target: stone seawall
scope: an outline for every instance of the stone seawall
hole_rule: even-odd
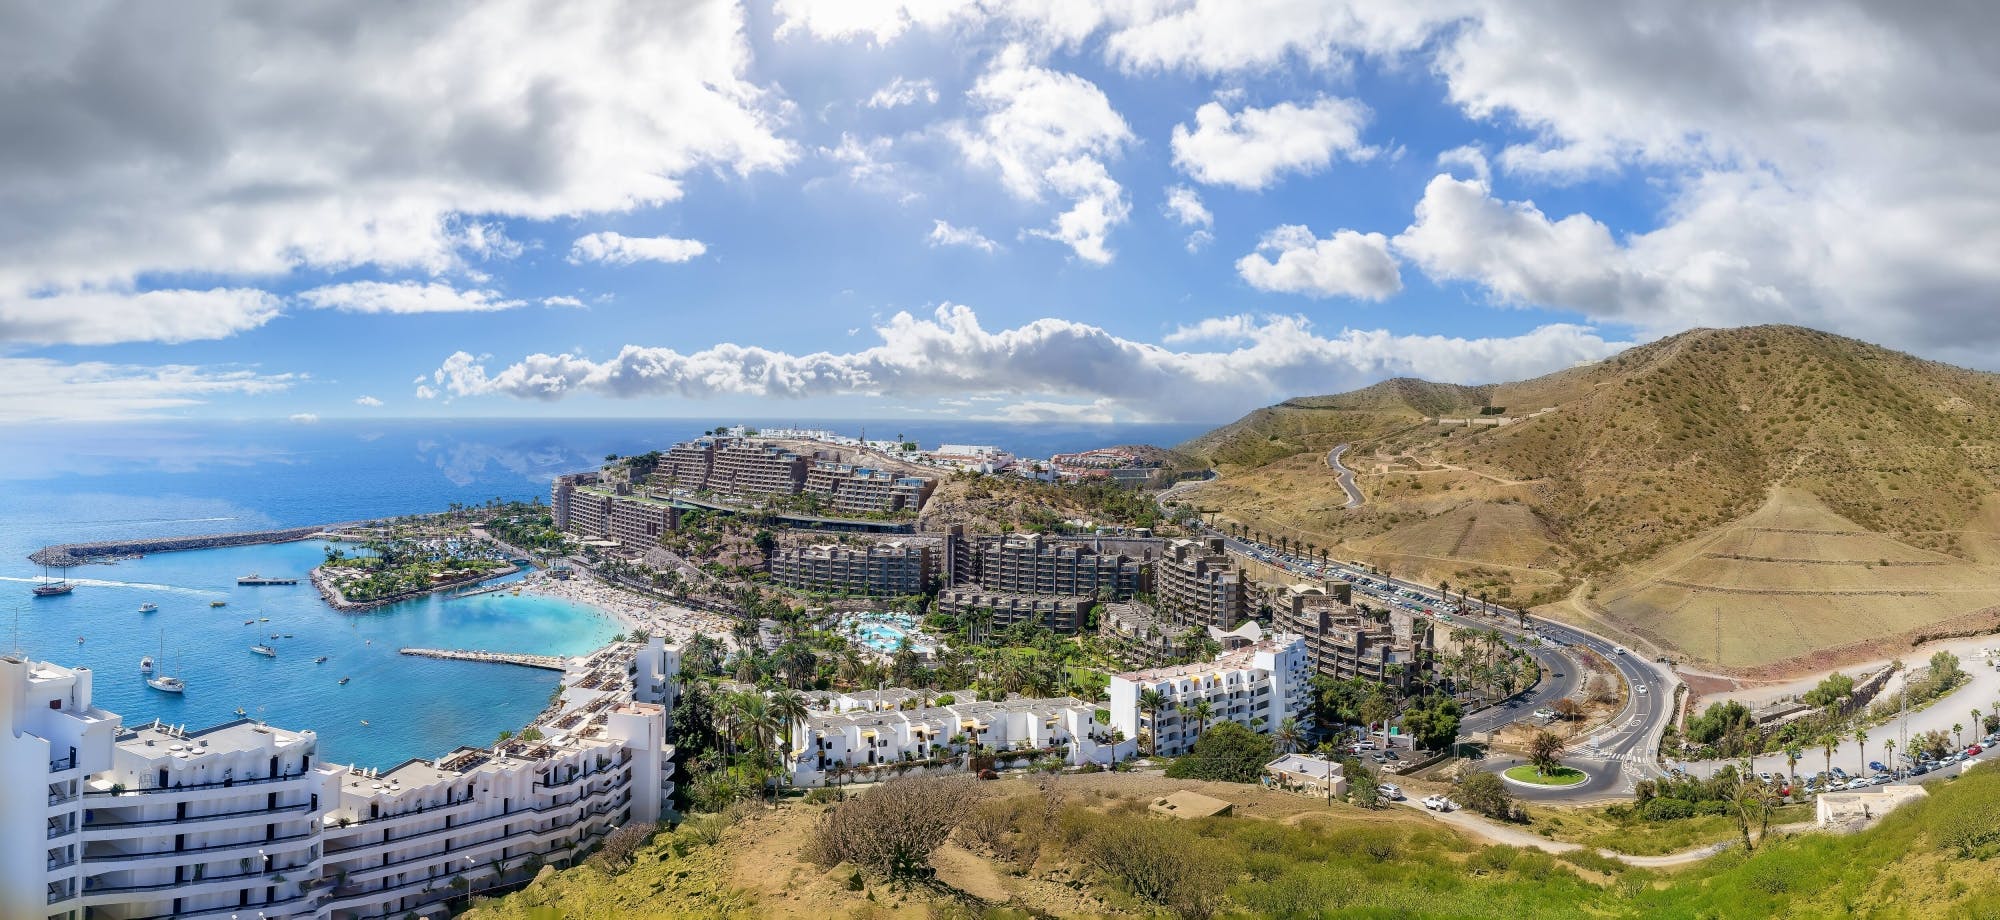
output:
[[[36,564],[55,567],[79,565],[150,553],[288,542],[306,539],[323,532],[344,525],[318,525],[305,527],[221,534],[64,544],[45,547],[27,557]]]

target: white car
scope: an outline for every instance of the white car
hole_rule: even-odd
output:
[[[1392,783],[1382,783],[1379,788],[1380,795],[1384,798],[1393,801],[1400,801],[1406,797],[1400,787]]]
[[[1642,684],[1636,686],[1635,691],[1640,694],[1645,694],[1649,693],[1649,686]]]
[[[1449,812],[1452,808],[1452,804],[1445,796],[1433,794],[1421,800],[1421,804],[1428,810],[1440,812]]]

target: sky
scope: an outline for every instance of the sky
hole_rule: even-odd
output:
[[[1990,3],[1238,0],[707,0],[118,4],[85,1],[0,6],[0,422],[64,419],[616,416],[1221,421],[1291,396],[1338,392],[1401,374],[1470,384],[1529,378],[1696,326],[1798,323],[1989,371],[2000,365],[2000,178],[1990,161],[2000,130],[2000,8]]]

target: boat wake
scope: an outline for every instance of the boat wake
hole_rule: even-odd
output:
[[[82,587],[95,587],[118,588],[168,593],[194,597],[228,597],[224,592],[152,583],[141,583],[70,577],[65,580],[70,584]],[[40,578],[5,576],[0,576],[0,582],[40,583]]]

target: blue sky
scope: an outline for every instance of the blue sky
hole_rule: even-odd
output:
[[[665,5],[490,3],[362,12],[340,5],[182,15],[90,3],[0,12],[0,145],[0,418],[463,416],[906,417],[1218,421],[1291,395],[1340,391],[1398,374],[1480,383],[1545,373],[1693,326],[1795,321],[1982,368],[2000,336],[2000,185],[1979,158],[2000,84],[1984,45],[1995,23],[1840,2],[1793,10],[1700,4],[1664,19],[1645,4],[1174,2],[981,3],[976,0],[673,2]]]

